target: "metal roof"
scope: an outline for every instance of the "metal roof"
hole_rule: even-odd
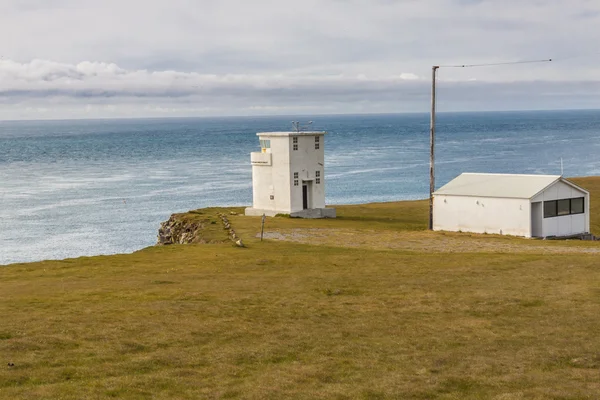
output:
[[[466,196],[483,197],[514,198],[529,199],[559,180],[563,180],[560,175],[534,175],[512,174],[463,173],[436,191],[435,190],[434,195],[447,195]]]

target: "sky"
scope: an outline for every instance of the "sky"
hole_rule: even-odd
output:
[[[440,68],[438,79],[438,110],[447,111],[566,109],[600,108],[600,0],[194,0],[1,0],[0,5],[0,119],[22,119],[321,114],[429,112],[430,103],[431,67],[549,59],[553,62],[466,68]]]

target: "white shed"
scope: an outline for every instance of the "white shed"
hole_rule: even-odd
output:
[[[246,215],[261,215],[274,216],[278,214],[289,214],[294,217],[313,218],[335,218],[336,213],[334,208],[325,208],[324,136],[327,132],[315,132],[301,131],[299,132],[271,132],[257,133],[261,147],[261,151],[251,153],[253,188],[253,206],[245,210]]]
[[[562,237],[590,233],[589,207],[589,192],[558,175],[485,174],[479,173],[464,173],[434,192],[434,202],[433,225],[434,230],[501,234],[528,237]]]

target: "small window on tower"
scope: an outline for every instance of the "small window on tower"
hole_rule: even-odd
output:
[[[294,179],[298,179],[299,177],[299,173],[298,172],[294,172]]]
[[[294,186],[299,186],[299,181],[300,180],[296,179],[294,181]]]
[[[293,137],[293,150],[296,151],[298,150],[298,137]]]
[[[321,137],[317,136],[315,138],[315,150],[319,150],[320,148],[320,138]]]
[[[321,176],[321,171],[317,171],[316,170],[315,175],[317,178]]]
[[[321,179],[320,178],[316,178],[316,180],[315,178],[316,184],[320,184],[321,183]]]

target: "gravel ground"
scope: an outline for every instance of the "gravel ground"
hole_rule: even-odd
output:
[[[600,242],[562,241],[544,241],[493,236],[464,234],[454,234],[434,232],[406,232],[384,231],[368,231],[341,229],[285,229],[287,230],[268,231],[263,234],[265,239],[288,241],[318,245],[324,245],[340,247],[366,247],[380,249],[458,253],[486,252],[505,253],[532,253],[555,254],[571,253],[584,254],[600,254]]]

